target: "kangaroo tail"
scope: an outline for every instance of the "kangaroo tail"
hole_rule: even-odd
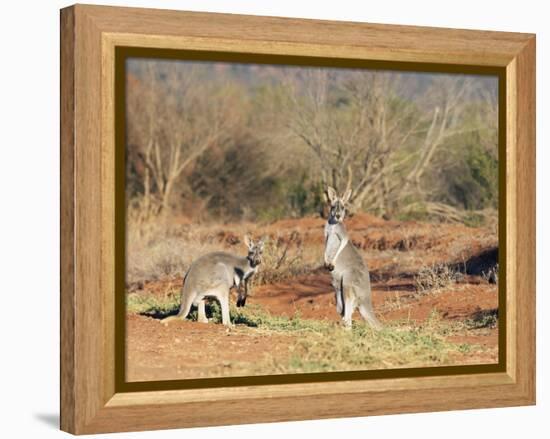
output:
[[[382,329],[383,325],[381,323],[376,317],[373,310],[372,305],[363,303],[359,305],[359,309],[360,313],[364,320],[370,324],[373,328],[378,330]]]
[[[182,290],[182,299],[179,310],[177,314],[165,318],[161,320],[161,323],[166,324],[172,321],[185,319],[189,313],[193,302],[191,294],[185,294]],[[182,289],[185,288],[185,283],[188,275],[188,271],[184,276]]]

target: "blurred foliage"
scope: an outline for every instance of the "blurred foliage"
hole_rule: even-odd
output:
[[[322,210],[324,186],[329,183],[342,192],[347,183],[354,189],[355,208],[389,218],[431,221],[459,221],[472,226],[484,225],[487,209],[498,210],[498,148],[496,82],[489,78],[471,78],[466,81],[462,76],[351,71],[318,69],[247,65],[176,63],[177,74],[167,75],[169,62],[159,63],[157,74],[154,63],[143,64],[136,60],[128,65],[128,102],[137,103],[129,112],[126,180],[128,201],[138,205],[147,197],[160,199],[173,213],[195,219],[271,221],[286,217],[300,217],[317,214]],[[176,105],[177,81],[183,81],[201,111],[194,112],[195,105]],[[156,132],[161,151],[170,143],[170,151],[157,159],[146,147],[142,136]],[[148,104],[147,78],[155,78],[155,93],[154,106]],[[184,165],[179,173],[169,173],[174,156]],[[181,116],[175,116],[161,106],[164,101],[172,103]],[[214,137],[209,138],[208,121],[200,118],[215,117]],[[183,139],[184,147],[178,153],[177,136]],[[168,76],[171,80],[169,87],[161,87]],[[203,95],[191,94],[195,90],[202,90]],[[144,121],[154,127],[145,130]]]

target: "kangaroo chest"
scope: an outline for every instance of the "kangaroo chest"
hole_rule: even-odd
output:
[[[325,261],[330,263],[335,264],[338,257],[348,243],[348,238],[346,233],[341,224],[334,224],[334,225],[327,223],[325,227]]]
[[[256,268],[249,267],[244,269],[239,267],[235,267],[234,274],[234,283],[235,287],[239,286],[241,282],[248,280],[256,271]]]

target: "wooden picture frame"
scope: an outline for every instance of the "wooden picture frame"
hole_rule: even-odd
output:
[[[61,429],[76,434],[262,422],[535,404],[535,35],[525,34],[415,27],[96,6],[78,5],[61,10]],[[402,376],[308,382],[259,383],[178,389],[121,391],[117,377],[115,343],[117,329],[115,288],[118,274],[115,269],[117,254],[116,199],[125,196],[115,189],[115,109],[115,54],[119,47],[148,48],[322,58],[326,59],[369,60],[383,66],[400,64],[420,70],[429,65],[495,69],[504,80],[501,85],[505,108],[500,119],[500,132],[503,139],[501,179],[504,188],[500,238],[505,249],[501,276],[506,307],[503,326],[506,337],[501,368],[481,373],[455,374],[450,370],[436,376]]]

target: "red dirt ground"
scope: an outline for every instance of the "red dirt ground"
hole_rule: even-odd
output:
[[[259,331],[249,331],[237,328],[229,329],[222,325],[184,321],[169,325],[161,325],[157,319],[138,315],[127,315],[127,342],[127,380],[132,381],[141,381],[177,379],[232,375],[234,369],[239,369],[243,359],[253,363],[263,359],[266,354],[281,358],[287,357],[289,352],[288,347],[294,340],[289,336],[278,336],[263,334]],[[222,352],[224,357],[219,359]]]
[[[347,224],[355,244],[365,250],[371,273],[383,273],[385,276],[373,276],[373,301],[376,314],[383,323],[398,320],[424,321],[436,310],[443,320],[464,321],[484,312],[490,313],[498,308],[497,288],[475,276],[466,276],[452,287],[433,294],[420,294],[416,291],[410,266],[452,260],[453,248],[463,245],[469,255],[483,249],[489,240],[487,231],[456,225],[443,226],[411,222],[403,223],[382,220],[368,215],[355,215]],[[250,363],[261,361],[269,356],[280,362],[288,361],[296,340],[295,336],[266,334],[259,329],[238,325],[230,330],[219,324],[204,324],[188,321],[162,326],[157,319],[130,313],[127,318],[127,381],[178,379],[195,377],[235,375],[247,371],[243,359]],[[280,282],[256,287],[246,304],[257,304],[273,315],[293,316],[298,312],[301,318],[338,321],[330,274],[318,268],[311,273]],[[466,334],[449,336],[448,340],[454,343],[466,343],[486,347],[484,353],[475,357],[457,356],[455,364],[489,363],[498,361],[498,328],[470,329]],[[302,242],[322,244],[323,221],[314,217],[297,220],[285,220],[266,227],[263,232],[299,231]],[[167,290],[180,289],[181,278],[146,283],[142,290],[148,294],[165,295]],[[386,250],[398,250],[404,257],[414,250],[415,259],[403,270],[401,259],[393,254],[388,255]],[[229,233],[219,233],[220,241],[239,241]]]

